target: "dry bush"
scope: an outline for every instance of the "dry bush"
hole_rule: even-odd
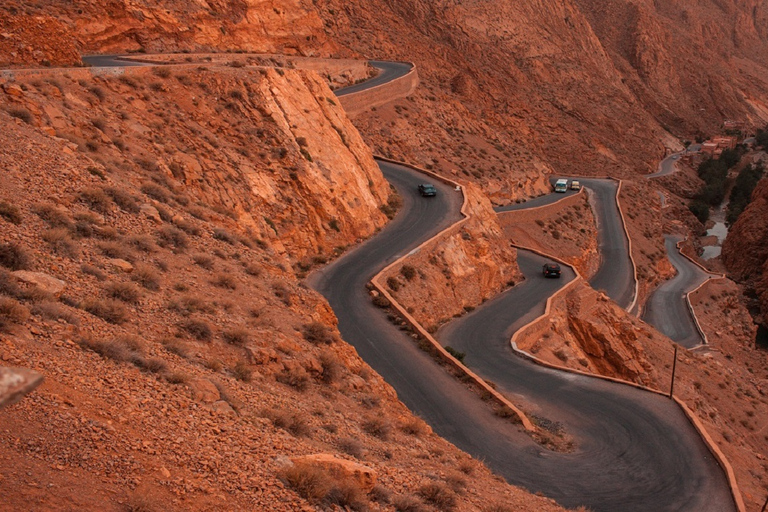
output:
[[[94,227],[94,234],[100,238],[107,240],[116,240],[120,238],[120,233],[114,228],[110,226],[105,226],[101,227]]]
[[[188,346],[180,340],[173,338],[166,338],[160,341],[166,350],[183,358],[185,358],[188,356],[189,352]]]
[[[132,261],[134,258],[131,250],[120,242],[101,242],[97,245],[103,255],[109,258],[122,259],[128,261]]]
[[[417,273],[414,267],[409,265],[403,265],[400,270],[400,274],[404,276],[408,281],[411,281],[416,277]]]
[[[323,383],[330,384],[337,381],[341,377],[344,366],[336,354],[329,351],[325,351],[320,356],[320,362],[322,369],[321,379]]]
[[[455,494],[446,486],[444,484],[436,482],[430,482],[419,487],[418,493],[424,501],[434,506],[441,511],[451,511],[455,509],[457,502]]]
[[[207,313],[211,313],[214,311],[212,306],[208,304],[198,297],[190,295],[186,295],[171,301],[168,306],[169,309],[178,313],[184,316],[188,316],[193,313],[200,312]]]
[[[26,270],[30,268],[32,263],[32,259],[26,249],[19,245],[14,243],[0,243],[0,265],[13,271],[20,270]]]
[[[211,282],[215,286],[226,289],[235,290],[237,287],[237,283],[233,276],[225,273],[218,273],[215,277]]]
[[[198,226],[188,220],[176,218],[174,221],[174,225],[188,234],[194,236],[201,236],[202,230]]]
[[[165,378],[168,383],[175,384],[184,384],[190,380],[190,376],[183,372],[177,371],[166,374]]]
[[[163,226],[157,233],[158,244],[163,247],[171,246],[177,249],[182,250],[188,247],[189,243],[186,235],[184,232],[173,226]]]
[[[231,245],[235,244],[237,240],[236,237],[224,229],[220,228],[215,228],[212,233],[212,237],[216,239],[227,243]]]
[[[88,264],[82,264],[81,267],[81,271],[85,274],[91,275],[95,277],[100,281],[106,280],[107,276],[102,270],[92,265]]]
[[[389,440],[392,430],[392,426],[390,422],[380,417],[372,417],[365,420],[361,425],[362,429],[367,433],[384,441]]]
[[[396,512],[427,512],[428,510],[421,500],[413,496],[401,495],[394,498],[391,503]]]
[[[245,382],[250,382],[252,378],[252,370],[247,363],[240,361],[231,369],[232,375],[238,380]]]
[[[133,357],[132,360],[133,364],[139,368],[143,371],[150,373],[165,373],[167,370],[167,363],[163,360],[159,358],[151,358]]]
[[[19,285],[17,280],[13,274],[7,270],[0,268],[0,295],[5,295],[10,297],[21,298],[23,295],[23,290]]]
[[[53,251],[60,255],[74,259],[79,256],[79,246],[72,238],[68,229],[64,228],[54,228],[43,232],[42,236],[43,240],[47,242]]]
[[[205,209],[197,206],[190,206],[187,210],[190,215],[200,220],[207,221],[209,218],[208,214]]]
[[[112,340],[107,342],[89,337],[82,337],[77,342],[82,348],[90,350],[98,354],[106,359],[111,359],[120,362],[128,361],[138,355],[135,351],[131,350],[127,345],[119,340]]]
[[[140,188],[141,192],[142,192],[151,198],[163,203],[168,203],[170,197],[168,191],[157,184],[153,182],[144,182]]]
[[[10,116],[19,119],[24,122],[28,124],[32,124],[33,118],[32,114],[26,108],[20,107],[14,107],[7,110],[7,111]]]
[[[364,447],[362,442],[357,439],[353,438],[343,438],[338,441],[339,449],[345,453],[354,457],[361,460],[364,456]]]
[[[237,328],[226,330],[221,334],[223,340],[227,343],[238,346],[243,346],[251,340],[252,335],[251,331],[246,328],[242,327],[237,327]]]
[[[204,254],[200,253],[192,256],[193,262],[203,268],[207,270],[212,270],[214,267],[214,260],[211,256]]]
[[[144,288],[151,291],[157,291],[160,289],[161,279],[160,275],[154,268],[149,265],[141,263],[136,264],[132,273],[131,274],[131,279],[139,284]]]
[[[452,472],[445,477],[445,481],[449,488],[457,494],[462,494],[466,489],[468,483],[466,479],[463,475],[456,473]]]
[[[274,295],[278,298],[287,306],[292,306],[292,300],[290,292],[288,288],[285,284],[280,282],[275,282],[277,283],[273,283],[272,288]]]
[[[146,495],[137,493],[129,497],[125,505],[125,512],[160,512],[168,509],[165,503],[158,503],[152,498]]]
[[[91,209],[100,213],[105,214],[110,212],[112,207],[113,202],[109,195],[101,188],[93,187],[89,187],[81,190],[78,196],[79,200],[87,205]]]
[[[459,463],[458,467],[459,471],[467,475],[471,475],[475,469],[475,463],[470,459],[464,459]]]
[[[309,324],[304,324],[302,332],[305,340],[316,345],[329,345],[335,342],[336,340],[335,334],[324,324],[318,322],[314,322]]]
[[[48,301],[44,301],[33,306],[31,312],[36,315],[38,315],[47,320],[63,320],[72,325],[80,325],[79,317],[67,308],[56,302]]]
[[[123,304],[115,300],[109,299],[98,299],[92,298],[84,301],[81,305],[82,309],[112,324],[120,324],[124,322],[128,319],[128,312]]]
[[[301,414],[293,413],[283,410],[275,411],[263,411],[261,415],[269,419],[275,427],[282,429],[290,433],[296,437],[309,437],[313,431]]]
[[[135,235],[132,235],[126,238],[125,242],[136,249],[146,253],[151,253],[156,251],[157,247],[153,239],[149,235],[143,234],[139,234]]]
[[[12,324],[20,324],[26,322],[29,317],[29,310],[15,299],[11,298],[0,297],[0,329],[4,329],[8,327]]]
[[[0,216],[9,222],[17,225],[21,224],[23,218],[20,209],[16,206],[12,204],[8,203],[4,201],[0,201]]]
[[[387,504],[391,502],[391,498],[392,494],[387,488],[379,484],[375,484],[371,491],[369,493],[369,498],[374,502],[383,504]]]
[[[244,263],[244,270],[247,274],[255,277],[259,277],[261,275],[262,271],[261,267],[255,263]]]
[[[331,506],[337,506],[344,510],[350,510],[362,512],[368,510],[368,501],[366,495],[356,483],[348,479],[342,479],[335,482],[324,499],[324,503]]]
[[[116,205],[123,210],[130,213],[137,213],[140,211],[140,207],[135,197],[122,189],[111,187],[104,190],[110,196]]]
[[[138,304],[141,298],[141,294],[138,288],[134,284],[125,282],[117,282],[113,281],[113,282],[108,283],[104,289],[107,296],[113,299],[116,299],[127,303]]]
[[[332,487],[332,482],[330,477],[325,471],[314,465],[298,463],[286,468],[281,471],[280,476],[288,485],[302,497],[312,504],[320,504]]]
[[[210,341],[213,335],[213,331],[211,325],[206,320],[197,318],[199,319],[189,319],[180,323],[179,325],[181,329],[199,341]]]
[[[33,209],[33,211],[52,228],[64,228],[71,229],[73,226],[73,222],[67,210],[58,207],[51,203],[42,203],[37,205]]]
[[[401,425],[400,429],[405,433],[416,437],[420,437],[427,434],[429,430],[423,420],[417,417],[413,417]]]
[[[275,376],[276,380],[281,383],[292,387],[299,391],[305,391],[309,386],[309,376],[304,368],[300,367],[294,367],[292,368],[286,368],[280,373]]]

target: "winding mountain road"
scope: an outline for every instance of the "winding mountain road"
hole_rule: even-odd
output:
[[[460,219],[461,194],[439,183],[437,198],[421,198],[416,193],[416,186],[425,176],[406,168],[380,161],[382,172],[403,196],[403,206],[397,217],[374,237],[309,277],[307,283],[327,297],[339,320],[339,328],[345,340],[355,346],[360,355],[395,388],[404,403],[431,424],[435,431],[472,455],[477,456],[512,483],[545,493],[567,506],[585,505],[596,511],[669,510],[726,511],[735,509],[724,474],[695,430],[674,403],[658,395],[593,378],[548,370],[519,359],[510,351],[509,336],[516,327],[539,314],[546,298],[574,276],[566,269],[562,280],[538,279],[542,258],[520,251],[519,262],[527,280],[443,329],[439,335],[467,354],[467,362],[511,397],[517,396],[539,407],[538,415],[561,423],[576,442],[575,452],[561,455],[544,449],[508,421],[495,416],[489,406],[439,366],[404,333],[388,322],[383,312],[372,305],[364,285],[387,264]],[[600,230],[608,234],[600,244],[605,266],[613,264],[612,248],[616,241],[608,214],[615,202],[615,183],[604,179],[587,184],[597,196],[597,209],[606,211],[604,220],[598,220]],[[628,305],[633,299],[633,286],[626,286],[627,272],[616,268],[594,286],[604,288],[619,304]],[[91,65],[136,65],[112,60],[90,60]],[[373,80],[360,86],[375,86]]]

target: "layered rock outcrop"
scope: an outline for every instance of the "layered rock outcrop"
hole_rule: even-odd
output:
[[[768,179],[762,179],[753,192],[751,202],[730,229],[722,248],[722,259],[726,266],[730,275],[737,281],[745,284],[753,297],[759,311],[756,320],[764,326],[768,326]]]

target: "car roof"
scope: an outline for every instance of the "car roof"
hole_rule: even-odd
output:
[[[559,268],[559,265],[555,263],[547,263],[544,265],[550,268]]]

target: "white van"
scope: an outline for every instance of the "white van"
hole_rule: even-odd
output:
[[[554,187],[555,192],[560,192],[564,193],[567,192],[568,188],[568,180],[566,179],[558,179]]]

